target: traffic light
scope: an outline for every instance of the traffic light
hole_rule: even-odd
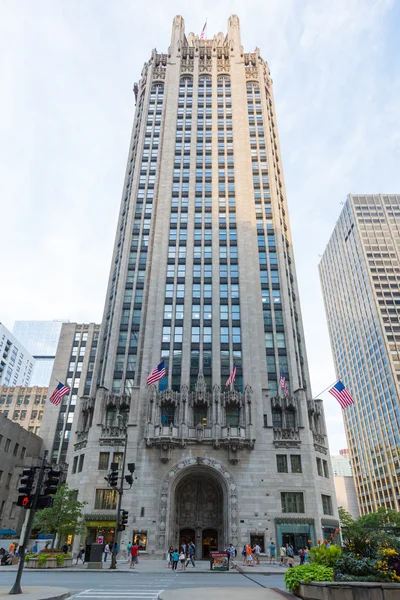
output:
[[[128,463],[128,469],[130,473],[130,474],[125,476],[125,479],[128,484],[132,487],[134,479],[133,478],[133,474],[135,470],[135,463]]]
[[[54,500],[52,496],[40,496],[37,500],[36,507],[38,509],[50,508],[53,506]]]
[[[124,526],[126,526],[128,522],[128,511],[124,510],[122,510],[121,519],[121,524]]]
[[[56,494],[58,486],[60,482],[61,471],[56,469],[50,469],[47,473],[47,478],[44,484],[44,492],[41,496],[47,496]]]
[[[117,488],[118,486],[118,463],[111,463],[111,469],[108,478],[109,485],[113,488]]]
[[[23,469],[22,477],[20,483],[18,490],[18,492],[23,495],[18,496],[17,505],[27,509],[31,507],[33,499],[32,496],[32,489],[34,484],[35,476],[36,471],[34,467]]]

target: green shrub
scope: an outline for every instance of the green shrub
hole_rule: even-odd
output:
[[[64,563],[64,554],[59,554],[56,556],[57,564],[58,566],[62,566]]]
[[[374,559],[366,557],[358,556],[346,552],[342,557],[338,558],[335,564],[335,572],[338,573],[354,576],[366,576],[373,575],[375,571],[377,561]]]
[[[46,562],[47,556],[46,554],[39,554],[38,558],[39,564],[39,566],[44,566],[45,562]]]
[[[332,544],[328,547],[324,544],[312,547],[309,552],[310,554],[310,558],[312,563],[325,565],[328,566],[334,566],[337,560],[341,557],[342,553],[341,547],[336,545]]]
[[[293,568],[289,568],[284,577],[286,588],[292,592],[298,588],[301,582],[308,583],[315,581],[334,581],[334,572],[332,568],[324,565],[314,563],[314,564],[301,565]]]

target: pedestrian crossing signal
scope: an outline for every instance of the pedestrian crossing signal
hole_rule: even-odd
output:
[[[32,501],[30,497],[26,495],[20,495],[18,498],[17,502],[17,506],[22,507],[26,509],[30,508],[32,504]]]

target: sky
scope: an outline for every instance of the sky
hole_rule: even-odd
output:
[[[317,267],[348,193],[400,193],[400,101],[399,41],[400,3],[393,0],[306,0],[174,1],[153,0],[151,5],[135,0],[0,0],[0,228],[1,238],[0,320],[11,329],[16,319],[66,319],[79,322],[101,322],[134,113],[133,83],[139,80],[142,67],[154,47],[165,53],[169,44],[173,17],[178,13],[185,18],[186,32],[199,33],[208,18],[207,36],[226,30],[229,14],[239,15],[245,52],[260,47],[263,58],[268,61],[273,79],[278,124],[313,393],[317,395],[336,380]],[[339,405],[326,391],[323,395],[331,453],[347,446]]]

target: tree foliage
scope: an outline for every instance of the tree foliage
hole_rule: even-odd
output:
[[[342,537],[343,547],[346,551],[355,553],[359,555],[374,558],[380,548],[385,547],[399,548],[398,528],[400,528],[400,513],[394,510],[381,507],[376,512],[367,514],[354,520],[343,508],[339,508],[339,515],[342,531]]]
[[[84,531],[84,523],[82,517],[82,512],[86,502],[81,502],[76,499],[76,491],[69,489],[68,484],[64,484],[58,488],[57,493],[53,496],[54,500],[53,507],[44,509],[37,512],[35,516],[33,527],[42,533],[46,533],[54,535],[58,534],[62,537],[79,534]]]

